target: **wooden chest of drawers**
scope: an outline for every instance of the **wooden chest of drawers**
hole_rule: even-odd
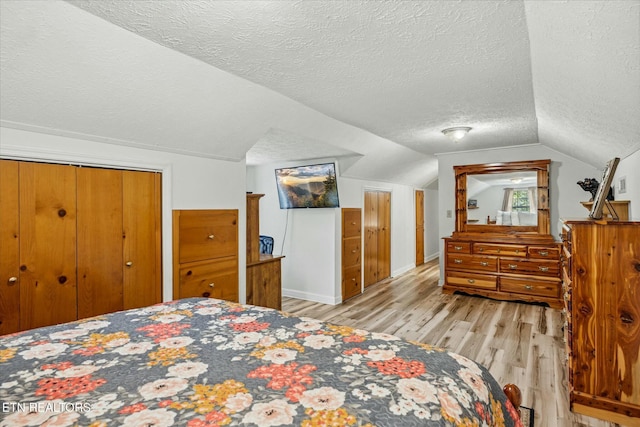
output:
[[[565,311],[565,336],[568,360],[568,380],[570,391],[570,402],[572,411],[610,421],[625,426],[640,426],[640,222],[617,221],[565,220],[563,226],[563,280]]]
[[[445,238],[445,280],[443,291],[448,292],[460,291],[471,294],[476,294],[502,300],[515,300],[545,303],[552,307],[562,308],[560,265],[560,244],[540,245],[499,242],[467,241]]]
[[[174,272],[173,299],[192,297],[209,297],[238,302],[239,269],[238,260],[238,210],[173,210],[173,268]]]

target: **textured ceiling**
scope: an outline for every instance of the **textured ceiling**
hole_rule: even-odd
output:
[[[248,164],[327,157],[349,158],[348,166],[340,169],[345,176],[422,185],[437,177],[436,153],[540,143],[599,167],[613,155],[624,157],[640,147],[640,1],[354,1],[68,0],[1,0],[0,120],[3,125],[102,141],[233,160],[247,159]],[[441,129],[458,125],[474,127],[466,138],[454,145],[440,133]]]

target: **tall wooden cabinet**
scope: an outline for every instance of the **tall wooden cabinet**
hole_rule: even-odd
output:
[[[342,276],[342,302],[361,293],[362,281],[362,238],[361,231],[362,229],[361,208],[342,208],[342,268],[341,272]]]
[[[284,256],[275,256],[271,254],[261,254],[259,250],[259,203],[260,199],[265,194],[247,194],[246,199],[247,203],[246,207],[247,225],[246,235],[247,255],[246,302],[249,304],[273,308],[281,310],[281,260]]]
[[[161,231],[160,174],[18,161],[0,160],[0,280],[0,334],[8,333],[161,302]]]
[[[573,220],[564,220],[563,225],[563,282],[566,318],[565,335],[567,345],[571,407],[573,411],[625,425],[640,426],[640,222]]]
[[[208,297],[238,302],[239,271],[238,256],[238,209],[228,209],[224,210],[173,210],[173,298]]]

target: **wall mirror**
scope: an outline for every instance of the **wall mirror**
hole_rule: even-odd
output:
[[[456,178],[456,233],[491,233],[500,235],[523,236],[546,236],[550,234],[549,215],[549,193],[548,189],[550,160],[527,161],[454,166]]]

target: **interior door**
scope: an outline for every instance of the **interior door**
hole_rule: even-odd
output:
[[[20,308],[19,231],[19,169],[17,161],[0,160],[0,335],[16,332],[20,330]]]
[[[415,193],[416,221],[416,260],[415,262],[416,266],[422,265],[424,262],[424,191],[420,190],[416,190]]]
[[[364,225],[364,286],[366,287],[378,281],[378,192],[365,192]]]
[[[378,271],[377,280],[380,281],[389,277],[390,277],[391,242],[390,237],[390,225],[391,215],[390,210],[391,196],[391,192],[378,192],[378,218],[377,222],[378,228],[378,242],[377,247]]]
[[[78,241],[78,317],[83,318],[116,311],[123,310],[123,239],[122,234],[123,224],[122,171],[116,170],[83,167],[77,169],[77,200],[78,208],[77,219]]]
[[[71,321],[77,319],[76,256],[76,168],[62,165],[44,164],[21,162],[19,166],[20,208],[20,329],[27,329]]]
[[[124,269],[123,273],[124,293],[124,309],[141,307],[161,302],[162,298],[161,239],[161,174],[152,172],[132,171],[123,171],[123,253]]]

